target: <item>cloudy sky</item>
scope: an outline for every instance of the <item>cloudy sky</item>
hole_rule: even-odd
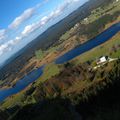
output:
[[[88,0],[0,0],[0,65],[12,55],[21,49],[39,35],[52,25],[56,23],[65,17],[76,9]]]

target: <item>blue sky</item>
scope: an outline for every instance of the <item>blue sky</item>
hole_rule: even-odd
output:
[[[4,62],[6,60],[12,55],[21,49],[39,35],[52,25],[56,23],[72,12],[88,0],[29,0],[29,3],[28,0],[1,0],[0,3],[0,64]]]

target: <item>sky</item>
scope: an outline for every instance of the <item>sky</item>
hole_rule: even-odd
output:
[[[51,26],[58,22],[62,19],[64,18],[72,12],[83,4],[89,0],[0,0],[0,65],[1,65],[10,57],[21,49],[26,45],[33,40],[39,35],[41,34]]]

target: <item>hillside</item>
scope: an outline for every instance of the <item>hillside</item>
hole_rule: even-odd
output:
[[[65,64],[64,69],[57,75],[45,82],[38,85],[34,85],[28,89],[23,92],[24,97],[22,97],[22,103],[19,103],[19,105],[17,100],[16,103],[18,104],[12,105],[16,102],[12,103],[9,104],[13,106],[7,108],[6,111],[11,114],[11,116],[15,114],[16,114],[12,119],[15,120],[27,120],[25,119],[33,120],[33,116],[35,120],[41,119],[43,120],[47,120],[49,115],[49,120],[56,120],[56,119],[60,120],[64,120],[68,119],[73,120],[79,118],[83,118],[84,120],[93,119],[105,119],[113,120],[111,119],[118,120],[118,118],[120,118],[119,114],[120,110],[118,106],[120,106],[119,101],[119,97],[118,92],[120,88],[119,85],[120,69],[120,60],[116,61],[108,64],[103,67],[102,67],[95,71],[93,70],[88,70],[89,65],[87,63],[75,66],[72,65],[74,64],[68,63],[70,64]],[[8,98],[5,103],[4,101],[2,107],[2,110],[8,103]],[[109,117],[111,111],[117,112],[111,117]],[[13,100],[15,96],[12,96],[14,97],[9,99]],[[108,112],[104,114],[104,110]],[[17,113],[14,111],[19,110]],[[33,102],[33,98],[34,100],[36,102]],[[94,109],[89,109],[92,107]],[[16,95],[19,96],[20,94]]]

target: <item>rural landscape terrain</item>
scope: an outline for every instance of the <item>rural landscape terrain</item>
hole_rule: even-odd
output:
[[[8,60],[5,63],[0,69],[0,96],[2,93],[2,91],[15,89],[20,80],[29,74],[33,77],[35,73],[31,74],[33,71],[37,71],[42,65],[42,72],[39,77],[35,80],[31,82],[25,87],[14,94],[10,93],[12,95],[6,95],[4,98],[0,97],[0,120],[67,120],[120,120],[120,54],[120,0],[90,0],[84,4],[77,9],[62,20],[46,30],[43,34],[40,35],[33,41],[17,53],[15,54]],[[60,58],[73,50],[90,43],[90,41],[94,40],[98,40],[103,33],[114,28],[118,29],[115,33],[111,30],[108,35],[113,34],[111,38],[97,45],[91,49],[87,50],[76,56],[68,61],[66,59],[67,55],[65,58],[66,61],[61,64],[55,62],[60,59]],[[104,39],[105,36],[102,36],[101,40]]]

